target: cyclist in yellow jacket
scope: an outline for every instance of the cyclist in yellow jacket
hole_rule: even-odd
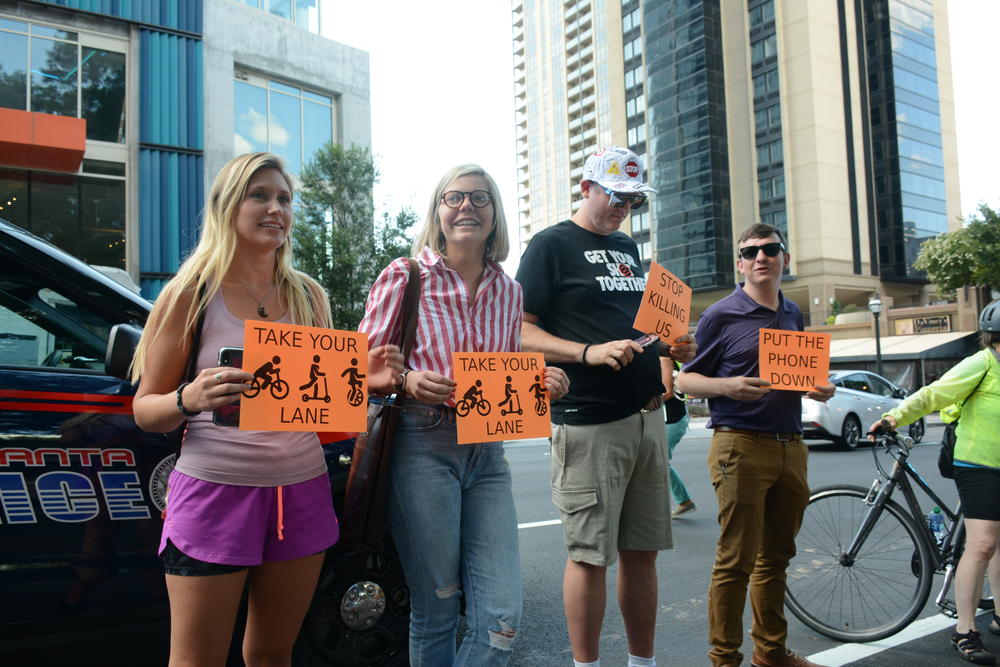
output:
[[[1000,439],[997,434],[1000,423],[1000,299],[988,305],[980,314],[979,325],[983,350],[964,359],[933,383],[918,390],[882,417],[893,428],[904,426],[931,412],[961,403],[961,418],[955,431],[956,439],[954,457],[955,480],[963,506],[967,536],[966,545],[958,566],[955,579],[958,620],[950,642],[962,658],[977,664],[995,664],[995,656],[984,645],[975,625],[975,616],[984,574],[988,568],[991,585],[1000,589],[1000,552],[997,548],[1000,541]],[[1000,619],[995,612],[988,628],[993,635],[1000,635]]]

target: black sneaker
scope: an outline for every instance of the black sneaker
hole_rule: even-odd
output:
[[[962,658],[976,664],[990,665],[995,664],[995,657],[993,653],[988,651],[985,647],[978,631],[974,630],[968,632],[963,634],[953,632],[951,639],[951,644]]]

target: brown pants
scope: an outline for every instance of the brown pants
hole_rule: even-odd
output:
[[[781,442],[770,435],[735,432],[716,432],[712,440],[708,461],[711,479],[718,498],[720,533],[708,597],[709,655],[713,665],[739,665],[742,660],[743,619],[748,583],[753,614],[752,636],[756,653],[767,657],[784,654],[788,626],[784,614],[784,599],[787,565],[795,553],[795,540],[809,496],[807,477],[807,448],[799,437]]]

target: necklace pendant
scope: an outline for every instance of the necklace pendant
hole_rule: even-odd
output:
[[[264,318],[268,318],[268,314],[266,310],[265,309],[264,305],[259,305],[257,311],[260,317]]]

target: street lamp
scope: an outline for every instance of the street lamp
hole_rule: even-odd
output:
[[[884,377],[882,366],[882,361],[880,339],[880,323],[879,319],[882,308],[882,302],[877,291],[868,303],[868,307],[874,316],[875,326],[876,360],[877,373]]]

